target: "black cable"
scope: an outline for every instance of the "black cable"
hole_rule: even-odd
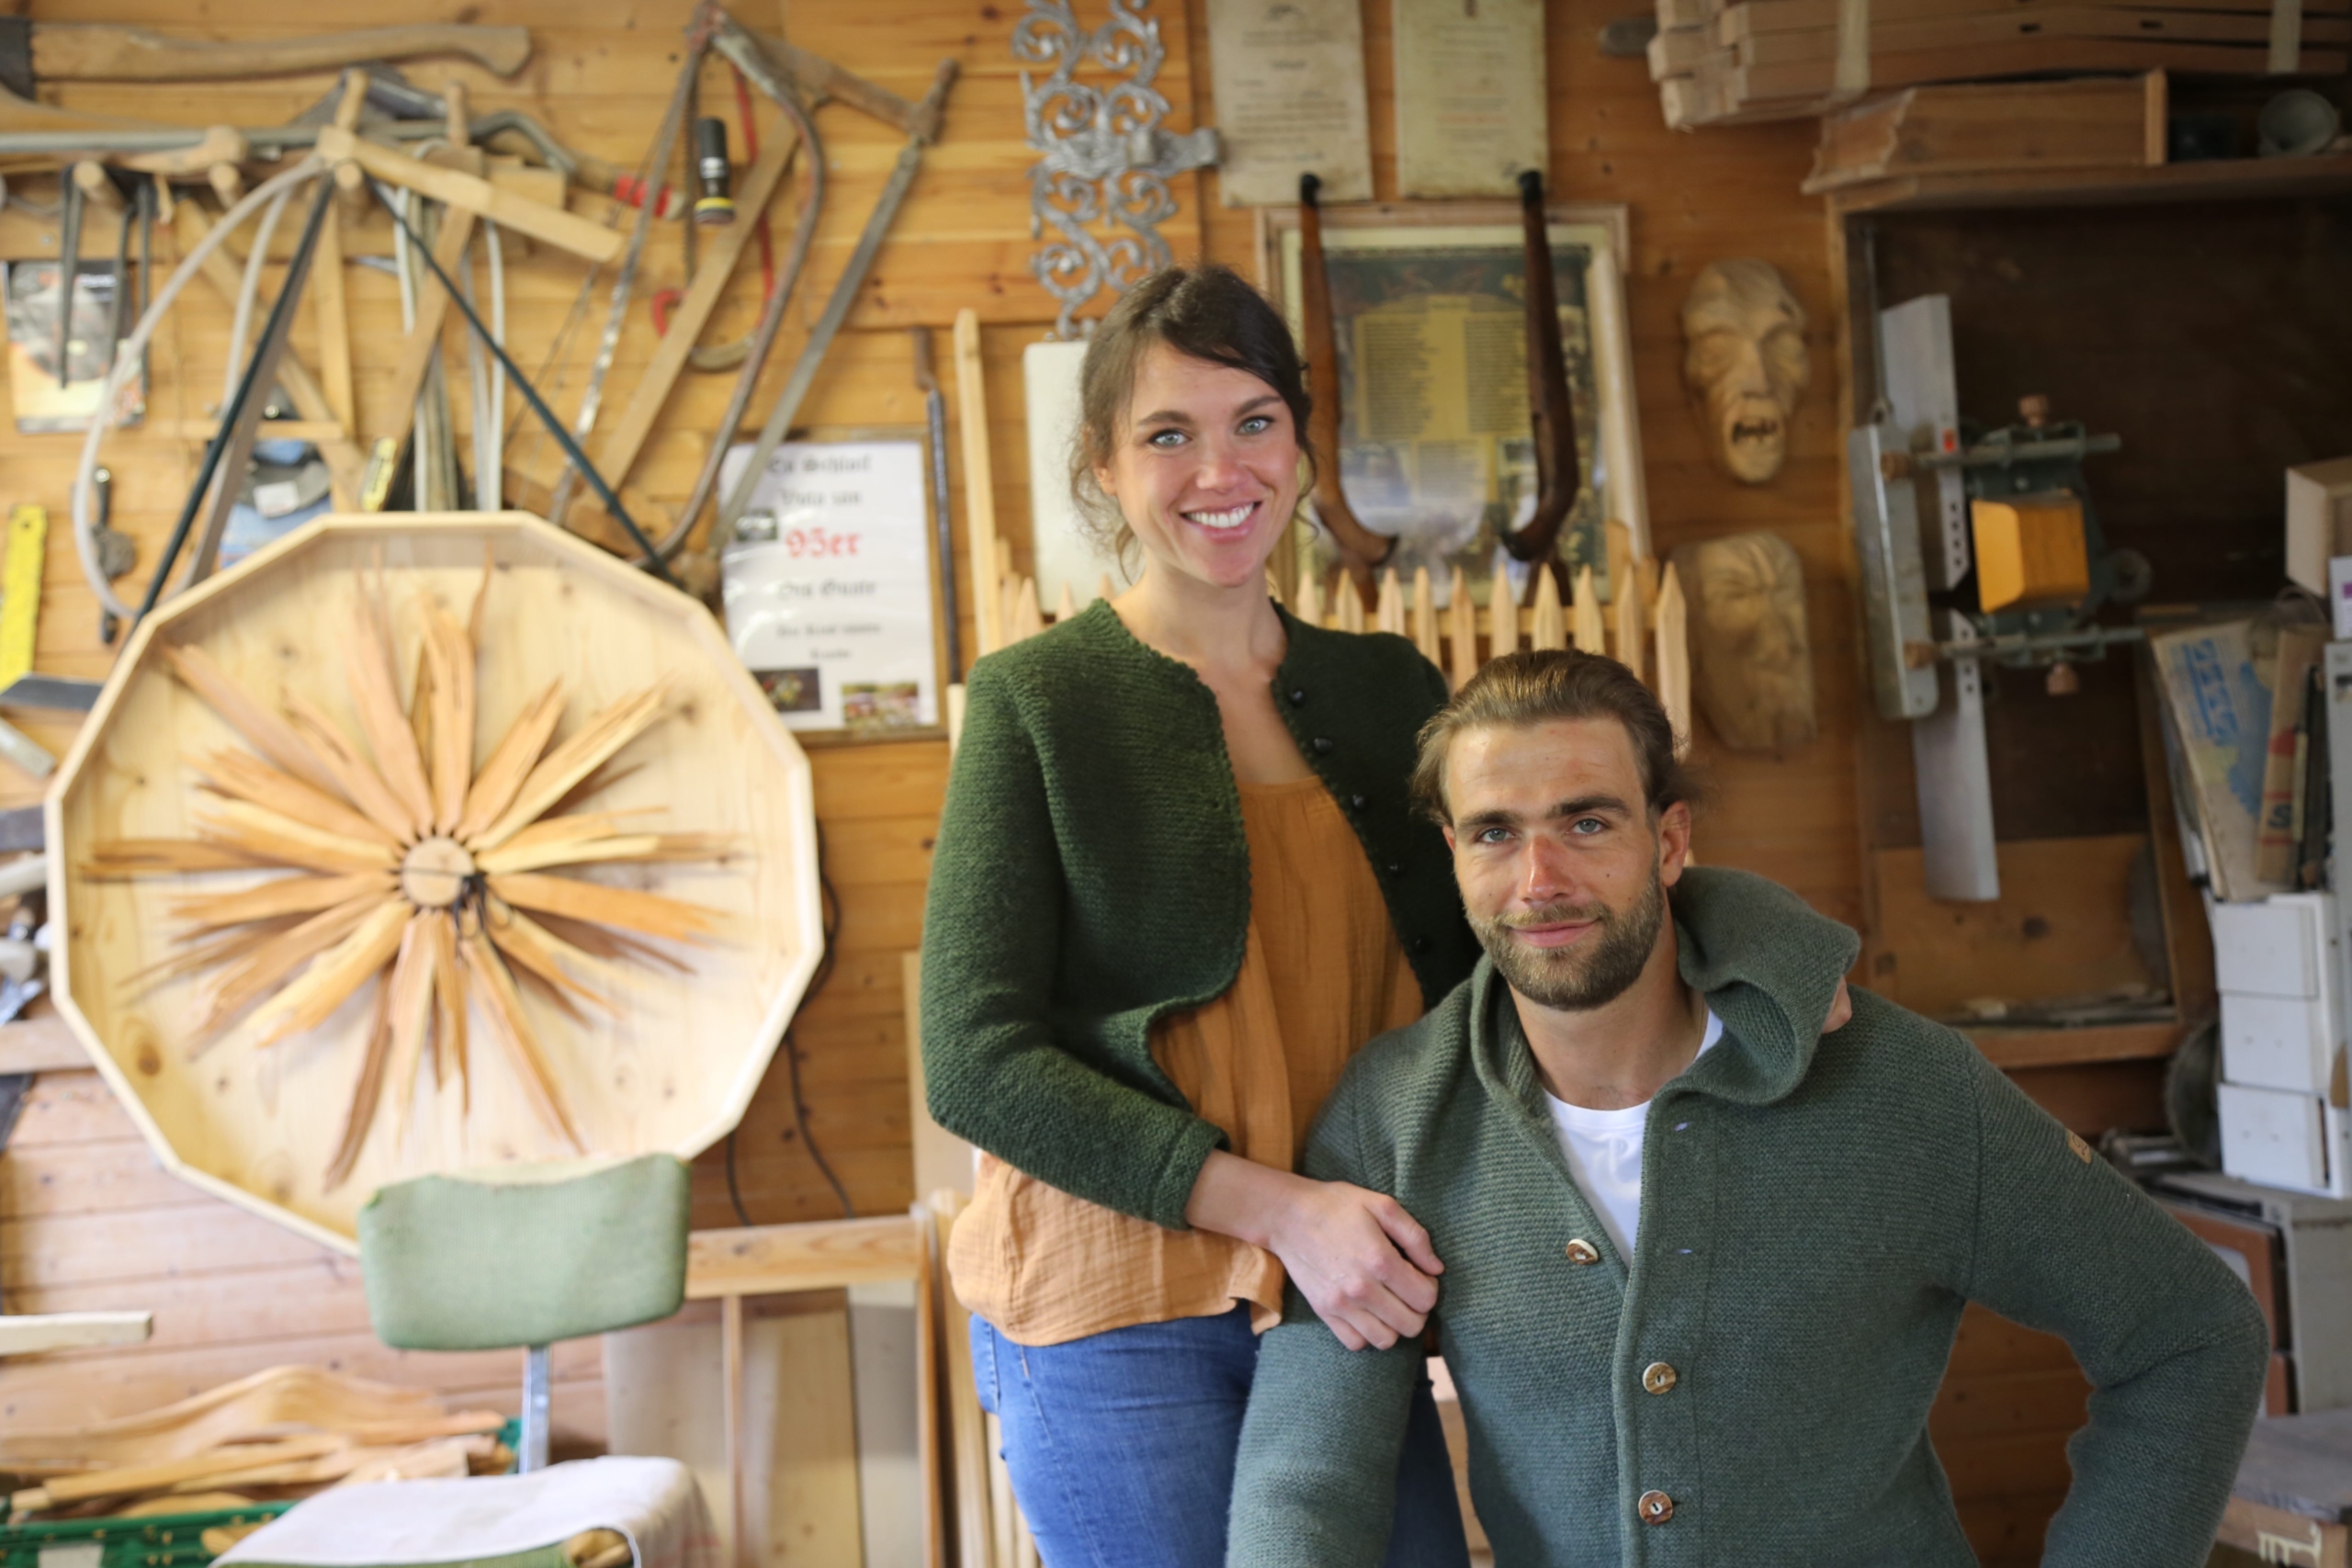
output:
[[[662,581],[675,587],[676,582],[649,540],[571,435],[565,430],[523,372],[492,336],[457,286],[400,211],[380,182],[368,175],[369,187],[393,220],[408,237],[476,335],[493,354],[534,412],[554,436],[570,462],[576,467],[605,509],[622,526],[636,547],[647,558],[646,568]]]
[[[730,1128],[724,1144],[724,1168],[729,1196],[739,1225],[748,1229],[752,1224],[742,1199],[738,1180],[736,1159],[736,1132]]]
[[[782,1043],[786,1058],[794,1119],[797,1134],[840,1203],[845,1218],[857,1217],[846,1190],[814,1139],[808,1125],[808,1111],[801,1083],[799,1053],[791,1025],[786,1025]],[[820,960],[795,1015],[818,995],[831,976],[836,961],[835,942],[840,923],[838,897],[826,872],[821,825],[816,829],[823,949]]]
[[[788,1023],[782,1039],[795,1127],[786,1137],[797,1136],[838,1200],[845,1218],[857,1217],[848,1192],[814,1139],[808,1124],[808,1111],[802,1087],[797,1044]],[[820,896],[821,955],[796,1010],[795,1019],[822,989],[835,968],[835,942],[840,924],[840,902],[824,867],[822,826],[817,829],[818,870]],[[724,1144],[723,1163],[729,1200],[739,1224],[749,1228],[754,1224],[742,1197],[738,1173],[735,1133],[730,1131]]]
[[[286,320],[301,292],[308,265],[333,194],[332,181],[322,179],[286,282],[274,302],[262,336],[248,361],[236,389],[203,457],[196,482],[167,541],[131,624],[135,625],[155,607],[176,562],[197,513],[202,506],[245,407],[255,394],[271,344],[284,344],[288,323]],[[222,476],[222,484],[242,485],[243,475]]]

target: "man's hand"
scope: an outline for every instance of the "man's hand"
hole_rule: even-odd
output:
[[[1838,986],[1823,1027],[1823,1033],[1834,1032],[1843,1028],[1853,1017],[1853,1009],[1847,983],[1841,979]]]
[[[1435,1277],[1443,1270],[1425,1231],[1393,1198],[1346,1183],[1315,1181],[1218,1151],[1203,1167],[1185,1215],[1193,1225],[1262,1246],[1282,1260],[1293,1282],[1342,1345],[1349,1349],[1385,1348],[1421,1334],[1439,1294]]]

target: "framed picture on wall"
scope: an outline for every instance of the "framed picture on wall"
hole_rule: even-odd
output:
[[[1482,604],[1498,562],[1518,592],[1529,570],[1500,552],[1500,532],[1533,513],[1537,475],[1527,395],[1523,242],[1518,205],[1504,200],[1323,206],[1322,234],[1340,363],[1342,448],[1335,457],[1351,509],[1367,527],[1399,538],[1392,560],[1405,581],[1427,565],[1442,594],[1459,564]],[[1620,205],[1550,206],[1548,232],[1584,483],[1556,547],[1571,573],[1589,564],[1608,594],[1605,522],[1626,524],[1637,557],[1650,553],[1623,277],[1629,254],[1627,209]],[[1296,208],[1260,209],[1260,282],[1300,332],[1300,238]],[[1300,567],[1331,580],[1338,558],[1319,533],[1303,542]]]
[[[731,643],[789,728],[803,740],[906,739],[943,734],[944,650],[937,611],[938,569],[929,493],[926,433],[920,427],[797,433],[775,448],[721,562],[724,621]],[[745,442],[730,448],[719,470],[722,489],[735,485],[753,448]]]

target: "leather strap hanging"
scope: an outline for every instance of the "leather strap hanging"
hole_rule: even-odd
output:
[[[1531,171],[1520,175],[1524,237],[1526,347],[1532,432],[1536,458],[1538,492],[1534,513],[1523,526],[1502,533],[1503,546],[1516,560],[1538,562],[1552,560],[1559,534],[1582,484],[1582,470],[1559,323],[1555,285],[1540,174]],[[1530,574],[1531,595],[1540,574]]]

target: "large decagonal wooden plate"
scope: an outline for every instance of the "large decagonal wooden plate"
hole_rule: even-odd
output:
[[[811,784],[807,760],[700,604],[526,513],[327,516],[156,612],[135,631],[48,798],[52,983],[59,1008],[166,1166],[187,1180],[347,1252],[356,1210],[379,1185],[417,1175],[516,1162],[669,1151],[691,1158],[740,1120],[818,961],[821,938]],[[527,868],[568,882],[557,901],[708,912],[712,934],[677,939],[628,931],[602,964],[560,943],[605,1007],[512,964],[527,985],[491,986],[488,945],[468,952],[464,1072],[436,1053],[447,1028],[382,1077],[378,1102],[355,1095],[375,1043],[388,1038],[375,1005],[396,989],[389,958],[317,1024],[286,1032],[287,1010],[263,1004],[208,1028],[224,966],[193,964],[192,900],[321,874],[281,865],[121,875],[122,848],[219,833],[223,798],[204,782],[228,760],[266,779],[269,758],[188,682],[190,670],[213,671],[272,716],[307,706],[364,755],[386,749],[349,662],[356,628],[374,614],[388,632],[397,700],[411,706],[429,624],[452,636],[474,611],[472,761],[481,768],[537,695],[560,681],[562,715],[546,746],[548,755],[633,697],[658,687],[660,714],[548,815],[604,812],[669,846],[635,857]],[[396,847],[386,896],[444,900],[451,922],[513,919],[477,876],[463,895],[429,856]],[[495,1007],[520,1008],[563,1114],[552,1118]],[[600,888],[656,895],[656,900],[605,899]],[[360,1138],[350,1133],[354,1103],[368,1106]]]

